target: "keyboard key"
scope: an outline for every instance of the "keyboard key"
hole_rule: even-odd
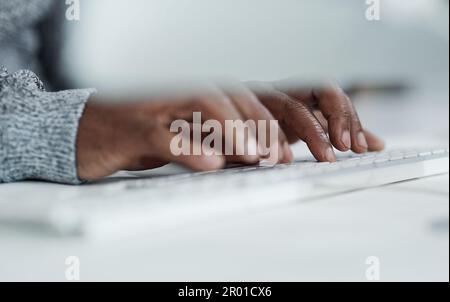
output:
[[[404,159],[404,155],[402,154],[397,154],[399,155],[394,155],[389,158],[390,161],[395,161]]]
[[[431,153],[434,155],[441,155],[446,153],[446,150],[444,149],[438,149],[440,150],[435,150]]]
[[[368,159],[364,159],[360,161],[359,160],[358,166],[363,166],[372,165],[374,163],[375,159],[373,158],[366,158]]]
[[[408,151],[410,152],[406,152],[404,156],[405,159],[417,158],[419,155],[418,153],[413,151]]]
[[[420,158],[421,157],[424,157],[432,155],[432,152],[430,151],[423,151],[419,153]]]
[[[389,162],[389,158],[387,157],[381,157],[383,158],[378,158],[374,160],[374,163],[377,164],[385,163]]]
[[[358,166],[358,161],[344,161],[346,162],[341,162],[339,163],[340,167],[345,168],[350,168]]]
[[[388,159],[390,157],[388,153],[383,152],[378,154],[375,156],[377,159]]]

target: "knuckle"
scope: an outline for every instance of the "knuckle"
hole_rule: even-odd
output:
[[[362,131],[363,129],[361,122],[358,120],[353,120],[353,128],[357,131]]]
[[[330,101],[331,100],[336,101],[340,101],[341,99],[341,94],[339,90],[335,87],[333,85],[332,87],[328,87],[326,88],[324,93]]]
[[[361,123],[359,117],[357,115],[353,115],[352,114],[351,119],[353,123],[359,125],[357,126],[361,126]]]
[[[253,92],[249,90],[248,90],[246,94],[245,99],[246,99],[251,103],[256,105],[257,106],[262,106],[262,104],[257,95]]]
[[[346,109],[342,111],[340,115],[340,119],[350,120],[354,118],[352,113]]]
[[[304,114],[310,111],[309,110],[306,105],[301,102],[294,100],[289,97],[285,95],[281,95],[280,97],[279,95],[279,100],[282,101],[285,105],[285,110],[286,112],[290,112],[294,111],[295,112],[299,112],[303,114]]]
[[[206,98],[198,98],[192,100],[189,105],[190,106],[189,111],[196,112],[203,112],[207,107],[208,109],[210,101]]]
[[[224,93],[221,91],[217,90],[215,91],[211,91],[204,94],[200,96],[194,100],[194,105],[205,107],[208,107],[215,106],[218,104],[222,105],[231,103],[231,101],[229,97]]]
[[[351,100],[349,98],[340,86],[334,81],[326,81],[322,88],[321,87],[321,92],[320,94],[323,98],[334,101],[340,101],[345,100],[346,102]]]

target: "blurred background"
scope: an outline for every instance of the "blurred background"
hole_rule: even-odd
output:
[[[69,42],[66,46],[66,61],[73,77],[80,85],[111,89],[146,86],[155,81],[184,77],[234,76],[244,80],[271,80],[294,76],[309,78],[334,78],[344,80],[363,78],[392,78],[399,79],[434,76],[448,76],[448,0],[381,0],[381,20],[369,22],[366,18],[366,0],[145,0],[96,0],[81,2],[81,22],[66,22]]]
[[[410,143],[431,139],[441,145],[448,144],[449,11],[448,0],[380,0],[380,21],[367,21],[366,14],[369,4],[364,0],[137,0],[131,1],[113,0],[81,1],[81,22],[67,22],[64,67],[78,87],[95,87],[105,94],[126,93],[151,90],[164,84],[179,80],[220,76],[230,76],[245,80],[274,80],[294,76],[300,80],[335,79],[345,87],[353,85],[393,86],[395,89],[382,89],[372,93],[359,94],[353,96],[367,125],[397,143],[403,139]],[[397,87],[410,87],[405,92]]]

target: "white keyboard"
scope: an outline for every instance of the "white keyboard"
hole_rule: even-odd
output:
[[[307,201],[320,197],[390,184],[398,182],[449,173],[449,149],[419,150],[412,150],[398,150],[360,155],[342,155],[336,163],[320,163],[309,161],[297,161],[289,165],[238,167],[212,172],[190,173],[161,177],[133,178],[118,180],[109,180],[104,183],[72,187],[53,185],[46,198],[21,199],[16,197],[14,202],[0,202],[0,221],[30,223],[34,226],[42,226],[62,234],[104,235],[121,236],[140,230],[157,229],[174,225],[181,226],[196,221],[197,222],[258,208],[280,206],[286,203]]]

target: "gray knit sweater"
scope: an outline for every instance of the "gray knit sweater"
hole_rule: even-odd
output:
[[[77,176],[76,165],[76,138],[78,125],[85,103],[94,90],[68,90],[56,92],[46,92],[43,84],[30,69],[44,75],[49,81],[52,77],[52,60],[57,58],[56,52],[49,51],[53,45],[45,45],[55,33],[48,29],[59,29],[51,26],[44,27],[46,20],[55,20],[64,12],[55,8],[65,1],[59,0],[0,0],[0,182],[10,182],[28,179],[37,179],[63,183],[76,184],[80,182]],[[4,66],[21,70],[10,74]],[[54,87],[58,86],[54,80]]]

